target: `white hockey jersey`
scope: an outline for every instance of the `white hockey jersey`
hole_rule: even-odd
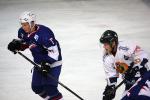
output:
[[[119,75],[120,74],[116,71],[115,67],[116,69],[116,64],[117,62],[121,62],[126,63],[129,67],[131,63],[134,62],[134,64],[133,69],[136,65],[137,66],[140,68],[144,67],[142,66],[141,65],[142,60],[143,62],[143,58],[149,59],[148,58],[148,57],[147,53],[143,50],[139,46],[132,42],[126,41],[119,41],[116,54],[114,57],[112,54],[107,54],[104,49],[104,52],[103,61],[105,73],[106,75],[107,85],[112,85],[114,84],[115,86],[116,82],[112,83],[110,80],[110,78],[114,77],[118,77]],[[135,76],[136,77],[140,77],[140,73],[138,71]],[[145,67],[149,70],[148,66],[149,65],[145,64]]]

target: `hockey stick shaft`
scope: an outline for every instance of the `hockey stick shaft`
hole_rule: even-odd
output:
[[[125,79],[119,83],[114,89],[109,91],[108,93],[107,91],[107,95],[109,95],[116,92],[119,87],[125,82]],[[103,100],[105,100],[104,98]]]
[[[84,99],[73,91],[65,85],[56,79],[56,78],[49,74],[46,75],[55,81],[60,85],[73,94],[79,99],[81,100],[85,100]],[[18,51],[17,53],[27,60],[34,65],[34,66],[38,68],[38,70],[42,71],[41,70],[39,65],[38,65],[27,57],[25,55]]]
[[[125,79],[119,83],[115,88],[116,91],[125,81]]]

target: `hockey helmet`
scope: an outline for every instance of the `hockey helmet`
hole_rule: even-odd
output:
[[[117,44],[118,42],[118,37],[117,33],[111,30],[106,30],[102,35],[100,38],[100,42],[103,43],[110,43],[111,44],[114,40]]]
[[[32,21],[33,22],[35,23],[36,19],[36,18],[35,14],[29,11],[26,11],[22,13],[19,18],[20,22],[20,23],[24,23],[28,22],[30,25]]]

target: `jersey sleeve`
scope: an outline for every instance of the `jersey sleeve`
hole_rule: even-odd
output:
[[[134,51],[134,67],[138,66],[138,67],[140,71],[141,76],[142,75],[150,69],[148,63],[149,60],[148,53],[143,50],[142,49],[141,47],[137,46],[136,47]]]
[[[119,75],[119,74],[116,70],[114,66],[114,59],[113,55],[104,55],[103,60],[104,69],[106,77],[107,83],[107,85],[111,86],[109,85],[115,85],[117,83],[117,79]]]
[[[59,60],[59,56],[60,54],[59,53],[61,52],[59,52],[57,40],[55,38],[53,32],[49,29],[48,28],[46,32],[43,36],[42,39],[42,43],[43,47],[47,49],[48,52],[47,59],[50,63],[52,63]]]
[[[19,39],[23,39],[24,37],[24,33],[23,35],[24,32],[22,28],[21,27],[18,31],[18,37]]]
[[[128,53],[131,54],[132,60],[132,62],[134,62],[133,68],[136,67],[140,68],[139,69],[140,75],[139,74],[138,72],[135,77],[140,77],[138,76],[143,75],[148,69],[149,71],[148,60],[149,60],[148,53],[145,51],[139,46],[138,46],[136,42],[131,42],[133,43],[127,43],[128,45],[129,50]]]
[[[25,38],[25,33],[23,29],[21,27],[18,31],[18,37],[22,42],[20,49],[22,51],[23,51],[28,48],[29,48],[29,44],[26,43]]]

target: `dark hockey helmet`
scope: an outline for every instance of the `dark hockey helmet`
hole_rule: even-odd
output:
[[[117,33],[111,30],[106,30],[102,35],[100,38],[100,42],[103,43],[110,43],[111,44],[114,40],[117,44],[118,42],[118,37]]]

